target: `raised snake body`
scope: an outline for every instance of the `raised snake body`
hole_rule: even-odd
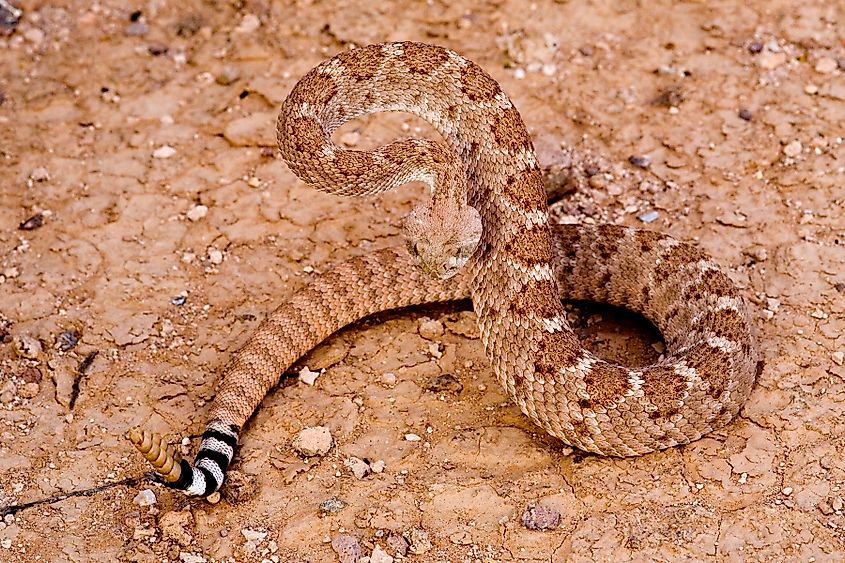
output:
[[[714,262],[696,248],[661,234],[613,225],[550,225],[542,179],[530,138],[518,112],[496,82],[477,65],[444,48],[416,43],[388,43],[343,52],[313,69],[300,80],[282,106],[277,131],[282,156],[299,178],[323,191],[344,195],[374,194],[417,179],[432,185],[432,199],[415,209],[405,224],[409,250],[385,250],[350,260],[319,276],[271,314],[233,360],[211,408],[210,419],[195,464],[177,463],[158,435],[136,431],[132,440],[172,486],[199,496],[218,490],[234,453],[238,431],[289,365],[333,332],[362,317],[391,308],[471,297],[478,319],[481,337],[497,378],[521,410],[548,433],[579,449],[611,456],[633,456],[689,442],[727,423],[738,411],[753,385],[757,355],[746,306],[733,284]],[[583,348],[567,323],[561,297],[605,302],[640,312],[660,328],[668,345],[665,358],[652,366],[631,369],[606,362]],[[352,118],[380,110],[415,113],[433,124],[446,142],[415,139],[397,141],[373,151],[351,151],[333,144],[330,133]]]

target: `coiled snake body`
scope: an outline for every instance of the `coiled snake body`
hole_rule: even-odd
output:
[[[230,365],[211,409],[210,420],[194,465],[176,461],[159,436],[135,430],[132,440],[172,486],[197,496],[218,490],[235,450],[238,431],[288,366],[334,331],[362,317],[391,308],[470,297],[478,317],[481,337],[497,378],[521,410],[548,433],[579,449],[611,456],[633,456],[689,442],[727,423],[738,411],[753,385],[757,356],[746,306],[730,279],[700,250],[661,234],[613,225],[550,225],[542,179],[530,138],[518,112],[496,82],[477,65],[444,48],[416,43],[388,43],[346,51],[317,66],[300,80],[282,106],[277,129],[281,154],[297,177],[321,190],[342,195],[374,194],[417,179],[432,186],[432,198],[409,214],[405,226],[409,250],[385,250],[350,260],[317,277],[268,317]],[[658,326],[668,344],[665,358],[652,366],[631,369],[606,362],[583,348],[567,323],[561,297],[605,302],[640,312]],[[333,144],[330,134],[349,119],[379,111],[407,111],[433,123],[446,142],[415,139],[397,141],[373,151],[351,151]]]

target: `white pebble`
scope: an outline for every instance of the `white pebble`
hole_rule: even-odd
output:
[[[264,540],[267,535],[267,532],[264,532],[247,528],[241,530],[242,534],[247,541],[252,541],[256,543],[259,543]]]
[[[36,45],[38,45],[44,41],[45,35],[43,31],[37,28],[33,28],[26,31],[23,35],[25,39]]]
[[[134,497],[133,502],[137,505],[142,507],[154,505],[157,501],[154,492],[150,489],[143,489]]]
[[[208,255],[209,261],[213,264],[218,265],[222,263],[223,259],[223,253],[218,249],[212,247],[208,249]]]
[[[394,558],[386,553],[382,549],[379,545],[376,545],[369,559],[370,563],[393,563]]]
[[[845,363],[845,354],[841,351],[837,351],[832,354],[832,358],[834,362],[838,365],[842,366],[844,361]]]
[[[321,426],[309,427],[302,430],[294,437],[293,444],[293,448],[301,454],[307,457],[326,454],[331,448],[333,440],[330,432],[328,428]]]
[[[240,24],[233,30],[237,33],[250,33],[257,30],[261,24],[260,19],[256,15],[252,14],[246,14],[243,18]]]
[[[838,65],[836,61],[829,57],[821,57],[817,62],[815,66],[816,72],[823,74],[827,74],[831,73],[836,69]]]
[[[396,384],[397,379],[395,374],[391,372],[383,374],[381,379],[383,384],[388,386],[392,386]]]
[[[313,386],[317,378],[321,373],[317,371],[312,371],[306,366],[301,369],[298,375],[300,381],[306,384],[306,385]]]
[[[791,495],[793,491],[793,488],[791,487],[786,487],[782,489],[782,493],[787,496]]]
[[[404,436],[404,437],[406,441],[413,442],[421,441],[421,437],[418,435],[413,433],[409,433]]]
[[[186,215],[189,220],[193,221],[197,221],[206,216],[208,212],[208,207],[204,205],[196,205],[189,210]]]
[[[171,157],[176,154],[177,150],[168,145],[163,145],[155,150],[152,155],[155,158],[162,159],[166,159]]]
[[[787,144],[783,149],[784,154],[789,157],[795,157],[801,154],[803,148],[801,142],[796,140]]]
[[[385,468],[385,460],[377,460],[370,464],[370,468],[373,473],[379,474],[383,472]]]

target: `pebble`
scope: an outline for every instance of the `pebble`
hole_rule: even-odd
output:
[[[171,157],[177,153],[176,149],[168,145],[163,145],[153,151],[152,156],[159,159],[166,159]]]
[[[260,543],[267,537],[267,532],[252,529],[248,528],[241,529],[241,533],[247,541],[251,541],[256,543]]]
[[[18,389],[18,395],[23,398],[30,399],[34,397],[39,393],[40,387],[38,383],[34,382],[29,382],[31,383],[26,383]]]
[[[642,155],[631,155],[628,159],[631,164],[640,168],[644,169],[649,167],[651,163],[650,158],[646,156]]]
[[[302,430],[293,438],[293,448],[302,455],[307,457],[321,455],[325,455],[331,448],[333,441],[331,434],[328,428],[321,426],[309,427]]]
[[[761,52],[763,49],[763,45],[761,42],[757,41],[753,41],[748,45],[748,49],[752,54],[756,54]]]
[[[435,393],[441,393],[446,392],[455,394],[459,394],[463,389],[463,385],[459,379],[454,375],[450,373],[435,375],[425,383],[424,388],[428,391]]]
[[[149,506],[156,504],[156,497],[154,493],[151,489],[143,489],[134,497],[133,502],[135,504],[142,507]]]
[[[0,403],[7,404],[13,402],[15,397],[17,393],[17,388],[15,384],[11,381],[6,381],[0,388]]]
[[[41,372],[38,367],[31,366],[24,369],[20,376],[27,383],[40,383],[43,377]]]
[[[26,31],[23,35],[25,39],[35,45],[39,45],[44,41],[45,35],[43,31],[37,28],[33,28]]]
[[[413,442],[417,442],[422,440],[422,439],[419,435],[412,433],[407,433],[409,434],[405,434],[404,438],[406,441]]]
[[[69,410],[72,397],[75,377],[69,366],[63,364],[58,366],[52,371],[52,375],[55,386],[55,393],[56,401],[62,406]]]
[[[301,382],[309,386],[313,386],[317,378],[321,373],[318,371],[312,371],[306,366],[299,371],[298,377]]]
[[[392,532],[388,536],[387,541],[387,545],[394,550],[394,553],[398,556],[405,557],[408,551],[409,546],[408,542],[402,535]]]
[[[837,61],[835,59],[828,57],[821,57],[816,63],[815,67],[815,71],[822,74],[828,74],[832,72],[837,69],[838,65]]]
[[[211,263],[215,265],[218,265],[222,263],[224,257],[223,252],[216,248],[210,247],[207,252],[208,258]]]
[[[805,93],[809,95],[813,95],[818,93],[818,88],[819,87],[814,84],[810,83],[810,84],[805,85],[804,90]]]
[[[749,109],[745,108],[741,108],[738,112],[738,116],[742,119],[746,121],[750,121],[752,119],[753,115],[751,111]]]
[[[832,358],[834,362],[838,365],[842,366],[844,361],[845,363],[845,354],[841,351],[837,351],[832,354]]]
[[[332,548],[338,556],[340,563],[356,563],[361,556],[362,552],[358,539],[353,536],[346,534],[339,534],[332,539],[331,544]]]
[[[181,306],[185,304],[187,300],[187,295],[183,292],[171,298],[171,304],[175,305],[176,306]]]
[[[41,227],[44,223],[44,213],[36,213],[24,221],[20,223],[18,228],[21,230],[25,230],[27,231],[36,229]]]
[[[393,563],[394,558],[386,553],[379,545],[376,545],[372,552],[370,556],[370,563]]]
[[[444,333],[444,325],[438,320],[424,317],[419,320],[418,332],[424,339],[432,340],[441,337]]]
[[[370,466],[362,460],[356,457],[352,457],[344,461],[344,465],[350,469],[356,479],[361,480],[370,472]]]
[[[18,277],[19,273],[18,269],[13,266],[12,267],[8,267],[4,269],[2,273],[3,277],[9,279],[13,279]]]
[[[397,378],[395,374],[391,372],[389,372],[382,375],[381,380],[384,385],[391,387],[396,384]]]
[[[421,555],[431,550],[432,544],[426,531],[418,528],[413,528],[406,537],[409,543],[409,550],[416,555]]]
[[[79,338],[79,333],[75,330],[68,330],[60,333],[57,339],[56,346],[61,352],[66,352],[74,348],[78,344]]]
[[[37,359],[42,351],[41,343],[36,339],[30,336],[24,335],[14,338],[14,349],[17,355],[26,359]]]
[[[783,149],[784,154],[789,157],[795,157],[801,154],[803,148],[801,143],[798,139],[787,144]]]
[[[376,474],[379,474],[383,472],[385,468],[385,460],[377,460],[369,465],[371,471]]]
[[[124,33],[128,36],[143,36],[149,34],[149,26],[145,22],[137,21],[132,23],[125,28]]]
[[[332,497],[325,500],[320,503],[319,508],[320,512],[324,514],[332,514],[337,513],[347,506],[346,502],[336,497]]]
[[[201,555],[193,553],[187,552],[179,552],[179,559],[181,563],[207,563],[207,560]]]
[[[530,503],[522,515],[521,519],[523,526],[531,530],[540,530],[553,529],[559,526],[561,519],[561,515],[559,511],[553,508],[534,503]]]
[[[186,214],[188,219],[193,222],[197,221],[203,218],[207,215],[208,211],[208,207],[204,205],[194,205]]]
[[[219,503],[221,499],[221,493],[218,491],[214,491],[216,492],[212,493],[206,497],[205,498],[206,502],[213,505]]]
[[[240,33],[244,34],[254,32],[259,28],[261,24],[260,19],[256,15],[252,14],[245,14],[241,22],[235,29],[235,33]]]
[[[791,495],[793,491],[793,488],[791,487],[785,487],[782,489],[782,493],[787,496]]]
[[[656,210],[652,210],[644,213],[638,216],[639,220],[645,223],[649,223],[653,222],[659,218],[659,214]]]
[[[240,74],[236,68],[230,65],[226,65],[215,77],[215,82],[220,85],[224,85],[224,86],[232,84],[240,78]]]
[[[50,179],[50,175],[48,169],[44,167],[36,167],[30,174],[30,179],[34,182],[42,182],[46,181]]]

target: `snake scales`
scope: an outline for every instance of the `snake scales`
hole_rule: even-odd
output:
[[[167,483],[192,495],[207,495],[219,488],[236,449],[238,431],[289,365],[333,332],[362,317],[388,309],[470,296],[477,314],[481,337],[497,378],[520,409],[546,432],[579,449],[611,456],[634,456],[689,442],[727,423],[738,411],[753,385],[757,356],[746,306],[729,278],[700,250],[661,234],[613,225],[550,225],[543,184],[532,143],[520,115],[496,82],[475,64],[444,48],[409,42],[374,45],[343,52],[313,69],[298,82],[281,108],[277,128],[280,153],[296,175],[319,190],[342,195],[375,194],[414,180],[430,184],[433,197],[413,210],[405,222],[408,251],[390,249],[355,258],[315,278],[267,318],[235,358],[223,378],[194,464],[178,460],[159,435],[135,429],[130,437]],[[658,326],[667,343],[666,357],[654,365],[631,369],[603,361],[584,349],[568,325],[560,297],[606,302],[640,312]],[[350,119],[381,110],[415,113],[433,124],[446,142],[407,138],[368,152],[343,149],[331,141],[331,133]]]

